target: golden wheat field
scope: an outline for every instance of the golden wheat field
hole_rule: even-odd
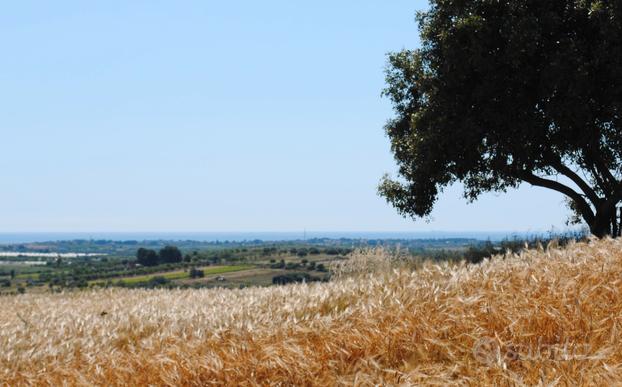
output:
[[[340,274],[334,282],[236,290],[102,290],[62,294],[9,296],[0,299],[0,380],[6,385],[322,385],[442,385],[453,384],[476,385],[610,385],[622,382],[622,240],[596,240],[561,249],[553,247],[500,257],[475,265],[441,265],[425,264],[415,270],[405,268],[380,251],[363,252],[338,269]]]

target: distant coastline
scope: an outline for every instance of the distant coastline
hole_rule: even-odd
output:
[[[508,239],[548,235],[549,231],[526,231],[522,232],[510,231],[429,231],[399,232],[363,232],[333,231],[329,232],[309,231],[305,232],[299,232],[30,232],[0,233],[0,244],[30,243],[75,240],[102,240],[125,241],[132,240],[139,241],[154,240],[187,241],[229,241],[233,242],[258,240],[265,241],[288,241],[319,238],[338,239],[342,238],[357,239],[440,239],[463,238],[497,241]]]

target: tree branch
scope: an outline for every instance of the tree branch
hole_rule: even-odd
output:
[[[599,186],[603,193],[605,193],[608,191],[608,187],[603,178],[597,170],[595,166],[592,164],[587,164],[586,166],[589,170],[589,171],[592,175],[596,181],[596,184]]]
[[[585,153],[586,158],[592,163],[604,181],[603,188],[607,196],[612,192],[617,180],[613,175],[607,166],[602,158],[597,153],[590,150],[587,150]]]
[[[554,190],[567,196],[574,201],[582,216],[589,225],[594,221],[594,212],[590,206],[585,200],[583,196],[567,186],[556,181],[550,180],[537,176],[530,172],[524,171],[519,171],[516,175],[518,178],[535,186],[538,186]]]
[[[559,160],[555,160],[552,164],[555,169],[560,173],[572,180],[583,192],[587,197],[596,209],[599,204],[600,204],[601,200],[591,186],[586,182],[574,171],[565,165]]]

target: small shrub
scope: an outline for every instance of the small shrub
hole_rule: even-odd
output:
[[[197,278],[203,278],[205,274],[203,270],[199,270],[193,267],[193,268],[190,269],[189,274],[190,278],[194,279]]]

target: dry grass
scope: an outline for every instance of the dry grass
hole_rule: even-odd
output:
[[[332,261],[329,267],[333,278],[339,279],[348,278],[360,278],[369,274],[384,274],[389,273],[394,269],[399,269],[418,268],[423,261],[416,259],[416,260],[399,250],[387,250],[381,246],[376,248],[362,249],[356,250],[349,254],[347,260]]]
[[[519,256],[498,257],[481,265],[425,266],[416,271],[398,270],[364,276],[346,277],[330,283],[238,290],[103,290],[70,294],[26,295],[0,298],[0,380],[9,385],[217,385],[284,384],[288,385],[397,384],[598,385],[620,384],[622,377],[622,258],[622,241],[606,240],[572,245],[567,248],[529,251]]]

